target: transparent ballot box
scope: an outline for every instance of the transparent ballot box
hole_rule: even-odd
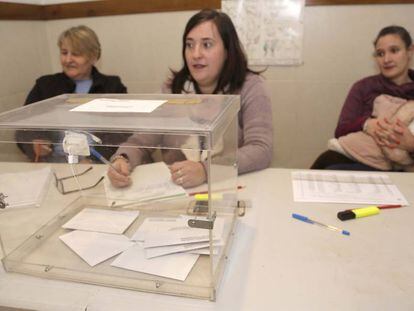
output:
[[[230,248],[238,213],[237,186],[237,117],[240,106],[238,95],[199,95],[65,94],[0,114],[0,233],[3,266],[7,272],[17,272],[34,276],[173,295],[215,300]],[[126,183],[121,185],[115,177],[120,175]]]

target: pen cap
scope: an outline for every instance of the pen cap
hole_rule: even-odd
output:
[[[365,217],[373,215],[379,214],[379,208],[375,206],[370,206],[368,207],[355,209],[351,210],[355,213],[357,219],[358,218]]]
[[[344,211],[338,212],[337,216],[340,220],[344,221],[346,220],[355,219],[356,217],[355,212],[354,214],[353,210],[346,210]]]

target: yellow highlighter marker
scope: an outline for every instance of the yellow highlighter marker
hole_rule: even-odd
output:
[[[194,197],[196,201],[208,201],[210,195],[202,193],[204,194],[195,194]],[[211,200],[216,200],[224,198],[223,197],[223,195],[218,193],[213,193],[211,197],[213,199]]]
[[[380,209],[394,208],[403,207],[400,205],[384,205],[380,206],[368,206],[368,207],[349,210],[338,212],[337,217],[341,220],[343,221],[358,218],[370,216],[374,215],[379,214]]]

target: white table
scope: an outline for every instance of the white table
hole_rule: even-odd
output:
[[[390,173],[391,177],[410,203],[409,207],[384,211],[375,216],[344,222],[339,221],[336,217],[337,212],[354,206],[339,204],[293,203],[290,169],[268,169],[264,171],[241,176],[240,183],[248,186],[239,193],[242,198],[251,199],[252,205],[240,222],[216,302],[160,295],[75,283],[42,279],[14,273],[6,273],[0,268],[0,306],[6,306],[40,310],[85,310],[89,311],[156,310],[373,310],[414,310],[414,202],[414,173]],[[312,225],[292,219],[292,212],[300,213],[315,219],[351,231],[350,237]]]

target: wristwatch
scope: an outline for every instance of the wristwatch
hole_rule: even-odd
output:
[[[128,157],[127,154],[124,153],[116,155],[111,158],[111,163],[112,163],[119,159],[122,159],[129,164],[129,162],[130,162]]]

